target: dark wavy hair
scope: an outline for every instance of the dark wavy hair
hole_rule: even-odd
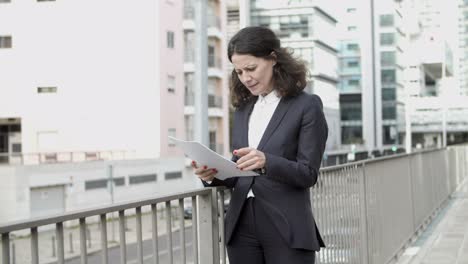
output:
[[[273,68],[273,78],[274,88],[282,97],[292,96],[296,95],[306,87],[307,83],[306,79],[308,71],[303,61],[293,57],[290,50],[281,47],[280,41],[272,30],[264,27],[247,27],[242,29],[233,36],[228,45],[227,51],[229,60],[232,62],[232,55],[237,54],[250,55],[270,60],[276,60],[276,64]],[[241,83],[235,70],[233,70],[231,74],[230,84],[231,98],[232,105],[237,108],[243,105],[254,97],[246,87]]]

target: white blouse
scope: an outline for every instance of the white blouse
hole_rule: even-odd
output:
[[[257,148],[264,133],[272,117],[275,110],[279,103],[281,98],[275,90],[274,90],[265,96],[259,95],[252,112],[250,116],[248,128],[248,139],[249,147],[253,148]],[[254,197],[252,189],[250,189],[247,197]]]

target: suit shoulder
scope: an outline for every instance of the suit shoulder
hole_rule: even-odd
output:
[[[298,96],[299,101],[303,103],[307,109],[317,109],[317,108],[323,111],[323,104],[321,99],[318,95],[314,94],[310,94],[305,92],[301,92]]]

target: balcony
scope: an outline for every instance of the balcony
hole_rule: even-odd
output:
[[[210,94],[208,96],[208,107],[211,108],[222,108],[222,97],[220,96],[218,96]]]
[[[211,108],[222,108],[223,103],[222,102],[222,98],[223,97],[210,94],[208,94],[208,107]],[[194,104],[194,94],[193,92],[189,92],[185,94],[185,106],[193,106]]]
[[[452,193],[466,180],[468,172],[468,145],[459,145],[445,148],[362,161],[321,169],[319,179],[310,192],[316,221],[327,246],[316,254],[319,263],[389,263],[399,256],[404,248],[421,233],[434,218],[434,213],[440,210],[448,201]],[[81,259],[81,263],[120,263],[135,262],[140,263],[156,258],[163,263],[186,262],[209,264],[226,262],[224,228],[224,213],[230,190],[223,188],[205,188],[175,194],[127,202],[62,214],[15,222],[0,225],[0,232],[2,239],[2,263],[9,264],[20,254],[27,263],[52,262],[65,263],[65,260]],[[39,237],[44,238],[44,234],[53,235],[54,255],[46,254],[40,249]],[[68,243],[70,236],[77,238],[76,249],[71,252]],[[127,249],[137,254],[127,254]],[[90,237],[100,237],[97,241]]]
[[[222,68],[222,61],[220,57],[210,54],[208,56],[208,67],[211,68],[218,68],[218,69]]]

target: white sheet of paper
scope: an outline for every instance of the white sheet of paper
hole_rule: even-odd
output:
[[[169,136],[169,137],[175,144],[177,146],[182,149],[186,156],[195,161],[200,165],[205,165],[209,168],[216,168],[218,172],[215,177],[221,180],[232,177],[254,176],[258,176],[259,174],[252,171],[242,171],[236,168],[236,163],[232,162],[231,160],[224,157],[213,151],[199,142],[191,141],[186,141],[182,140]]]

